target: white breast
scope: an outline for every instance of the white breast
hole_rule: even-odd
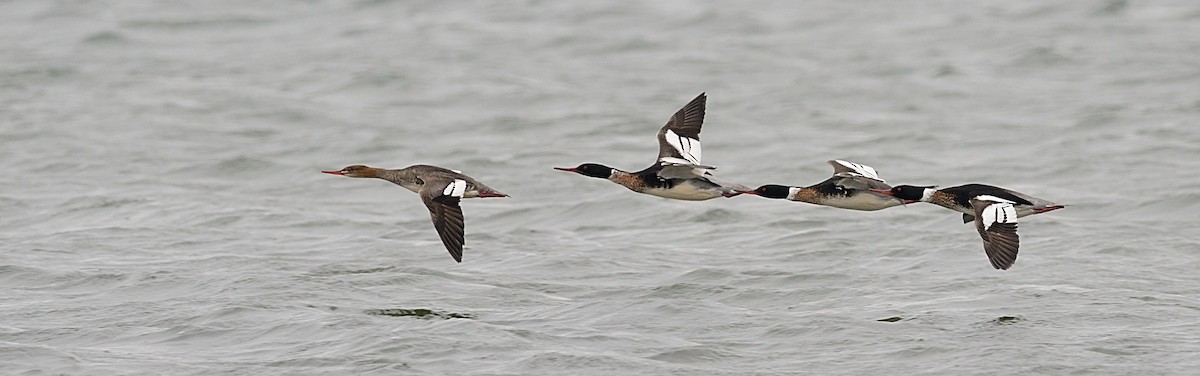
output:
[[[693,182],[689,181],[677,185],[669,189],[660,189],[658,188],[645,190],[643,193],[661,197],[682,200],[694,200],[692,201],[706,200],[722,196],[722,192],[720,188],[711,185],[703,186]]]
[[[831,197],[821,201],[823,205],[828,206],[847,209],[867,211],[873,211],[888,208],[902,204],[902,202],[890,196],[864,192],[861,192],[849,197],[839,196]]]

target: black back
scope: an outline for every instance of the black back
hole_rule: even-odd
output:
[[[836,183],[845,178],[837,176],[834,176],[822,182],[807,187],[817,191],[823,196],[841,196],[850,197],[860,192],[857,189],[840,185]]]
[[[939,190],[954,196],[956,204],[966,207],[972,207],[970,199],[980,195],[989,195],[1015,202],[1016,204],[1029,205],[1033,205],[1032,203],[1011,193],[1003,188],[982,184],[973,183],[942,189]]]
[[[659,172],[665,167],[660,164],[656,164],[639,171],[631,174],[642,180],[647,188],[654,188],[669,189],[675,186],[691,179],[675,178],[665,178],[659,175]],[[702,177],[698,176],[694,180],[702,180],[714,186],[719,186],[708,181]]]

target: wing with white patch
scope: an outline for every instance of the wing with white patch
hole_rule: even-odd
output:
[[[454,179],[446,184],[442,191],[442,195],[455,197],[462,198],[467,190],[468,184],[465,180],[461,179]]]
[[[670,120],[660,130],[657,135],[660,146],[659,160],[664,162],[668,158],[672,158],[686,161],[691,164],[701,165],[702,150],[699,135],[704,120],[706,101],[706,95],[702,93],[674,114]]]
[[[664,179],[690,179],[705,176],[707,171],[711,170],[711,168],[704,168],[708,166],[702,166],[687,164],[668,164],[664,162],[661,168],[657,171],[657,175]]]
[[[860,190],[878,189],[879,190],[890,190],[892,187],[886,184],[884,180],[880,178],[876,170],[869,166],[841,160],[831,160],[827,162],[834,167],[834,184],[846,188]]]
[[[457,262],[462,262],[463,246],[465,240],[465,223],[462,211],[459,205],[462,195],[466,188],[466,182],[461,179],[440,181],[426,181],[425,187],[418,193],[429,210],[432,222],[445,247]],[[438,190],[439,186],[444,187]]]
[[[691,138],[679,135],[673,130],[667,129],[660,137],[660,141],[665,141],[671,148],[668,155],[663,155],[663,151],[660,146],[660,160],[665,160],[669,158],[682,159],[694,164],[699,164],[701,160],[702,154],[701,144],[698,138]]]
[[[831,160],[827,162],[834,167],[834,176],[854,176],[863,177],[881,182],[886,182],[881,178],[880,178],[877,171],[872,167],[865,165],[842,160]]]
[[[665,157],[661,158],[659,163],[663,166],[667,167],[672,166],[695,168],[709,170],[714,170],[717,168],[715,166],[705,165],[692,163],[691,161],[673,157]]]
[[[994,268],[1006,270],[1014,264],[1018,253],[1019,245],[1019,237],[1017,233],[1017,216],[1014,202],[990,195],[979,195],[970,200],[975,213],[975,221],[976,227],[983,241],[985,252]]]

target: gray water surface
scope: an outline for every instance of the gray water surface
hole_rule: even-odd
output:
[[[1200,4],[1193,1],[1070,1],[682,2],[210,1],[0,1],[0,335],[0,374],[480,374],[942,374],[1193,374],[1200,365],[1200,272]],[[955,213],[926,203],[862,213],[750,196],[688,203],[635,194],[605,181],[551,170],[590,161],[636,171],[654,162],[654,134],[672,113],[701,91],[709,94],[703,162],[719,166],[719,176],[745,184],[811,185],[830,176],[826,160],[839,158],[872,165],[892,184],[995,184],[1070,205],[1067,209],[1021,219],[1021,257],[1008,272],[990,268],[976,232]],[[468,241],[462,265],[446,254],[418,197],[386,182],[340,178],[317,172],[353,164],[398,168],[421,162],[460,170],[513,197],[464,201]]]

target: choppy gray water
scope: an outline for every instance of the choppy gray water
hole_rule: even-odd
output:
[[[994,374],[1193,374],[1200,364],[1200,37],[1200,4],[1193,1],[765,2],[735,6],[720,2],[650,2],[240,1],[196,2],[0,1],[0,373],[7,374]],[[725,178],[747,184],[813,184],[829,176],[828,159],[843,158],[875,166],[892,184],[992,183],[1073,206],[1021,221],[1022,253],[1012,271],[992,270],[974,230],[951,211],[923,204],[866,213],[749,197],[686,203],[633,194],[611,183],[550,170],[589,161],[638,170],[654,160],[654,132],[677,109],[702,90],[709,93],[704,155]],[[396,168],[423,162],[461,170],[514,197],[466,201],[467,245],[464,264],[447,257],[417,196],[384,182],[338,178],[316,172],[357,163]]]

